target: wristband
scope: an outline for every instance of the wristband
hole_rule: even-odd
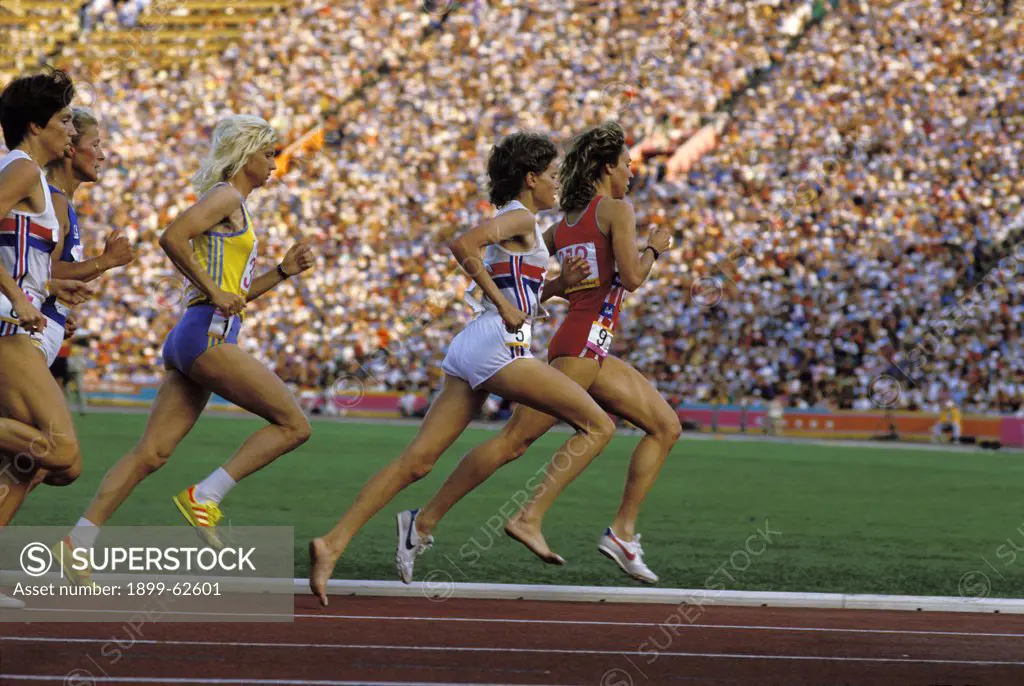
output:
[[[287,280],[289,277],[289,275],[285,273],[285,272],[280,264],[278,264],[277,267],[277,271],[283,280]]]
[[[655,261],[657,261],[660,256],[660,254],[656,249],[649,245],[645,247],[645,250],[651,250],[655,257]]]

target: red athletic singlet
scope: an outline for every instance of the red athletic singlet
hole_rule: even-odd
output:
[[[600,233],[596,215],[601,196],[596,196],[591,201],[576,222],[571,225],[564,217],[555,228],[554,241],[559,261],[563,266],[569,257],[580,257],[586,259],[590,268],[590,278],[566,290],[566,296],[570,304],[568,315],[552,339],[548,352],[549,361],[566,356],[596,359],[600,362],[608,354],[617,325],[624,291],[618,274],[610,237]]]

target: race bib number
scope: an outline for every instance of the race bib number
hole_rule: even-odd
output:
[[[564,270],[567,260],[573,258],[581,258],[587,261],[591,277],[566,289],[566,294],[582,290],[598,287],[600,274],[598,266],[596,245],[593,241],[565,246],[557,251],[558,259]]]
[[[227,338],[233,317],[226,317],[218,312],[214,311],[208,331],[209,336],[222,340]]]
[[[592,351],[602,358],[608,355],[614,336],[611,330],[603,326],[598,322],[594,322],[591,328],[586,345],[587,349]]]
[[[15,324],[19,324],[19,315],[10,300],[5,296],[0,293],[0,320],[8,323]],[[34,307],[39,308],[42,303],[41,299],[26,291],[24,292],[27,298]]]
[[[247,261],[241,284],[242,290],[247,294],[253,281],[256,264],[257,249],[258,245],[255,241]]]
[[[518,331],[510,332],[504,327],[503,332],[505,344],[510,348],[519,348],[529,351],[532,341],[532,326],[528,323],[524,323]]]

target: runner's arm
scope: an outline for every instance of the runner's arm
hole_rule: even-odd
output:
[[[190,245],[190,241],[200,236],[214,227],[241,207],[242,199],[238,191],[226,184],[214,189],[177,217],[160,236],[159,245],[169,257],[176,268],[208,298],[213,301],[222,291],[203,267],[194,257]]]
[[[620,200],[609,202],[601,202],[598,209],[600,223],[608,225],[616,264],[620,279],[625,290],[632,292],[641,286],[649,276],[655,260],[654,252],[646,249],[640,254],[636,248],[636,223],[633,211],[629,204]]]
[[[528,211],[516,210],[487,220],[453,240],[449,244],[449,248],[459,264],[480,288],[487,297],[501,310],[505,307],[517,310],[519,309],[503,296],[484,265],[483,250],[486,246],[510,239],[530,235],[535,229],[534,219]]]
[[[4,217],[19,203],[31,196],[33,185],[39,182],[38,165],[26,159],[19,159],[8,165],[0,174],[0,218]],[[41,313],[29,302],[27,297],[16,281],[6,269],[0,268],[0,290],[11,302],[15,310],[23,315],[28,314],[31,319],[42,321]]]
[[[585,258],[579,257],[572,257],[563,265],[561,273],[556,277],[545,282],[541,294],[540,303],[545,302],[553,297],[565,297],[565,291],[572,286],[586,279],[590,274],[589,264]]]

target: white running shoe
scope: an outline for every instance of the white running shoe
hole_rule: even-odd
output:
[[[616,536],[609,526],[599,539],[598,546],[599,551],[617,563],[622,570],[635,579],[652,585],[658,581],[658,576],[644,563],[643,552],[640,542],[641,536],[637,533],[631,542],[624,541]]]
[[[7,594],[0,593],[0,609],[21,609],[25,607],[24,602],[6,595]]]
[[[416,557],[432,546],[434,541],[433,536],[423,537],[419,535],[415,528],[415,521],[419,508],[402,512],[397,515],[397,544],[395,558],[396,567],[401,580],[406,584],[410,584],[413,579],[413,571]]]

